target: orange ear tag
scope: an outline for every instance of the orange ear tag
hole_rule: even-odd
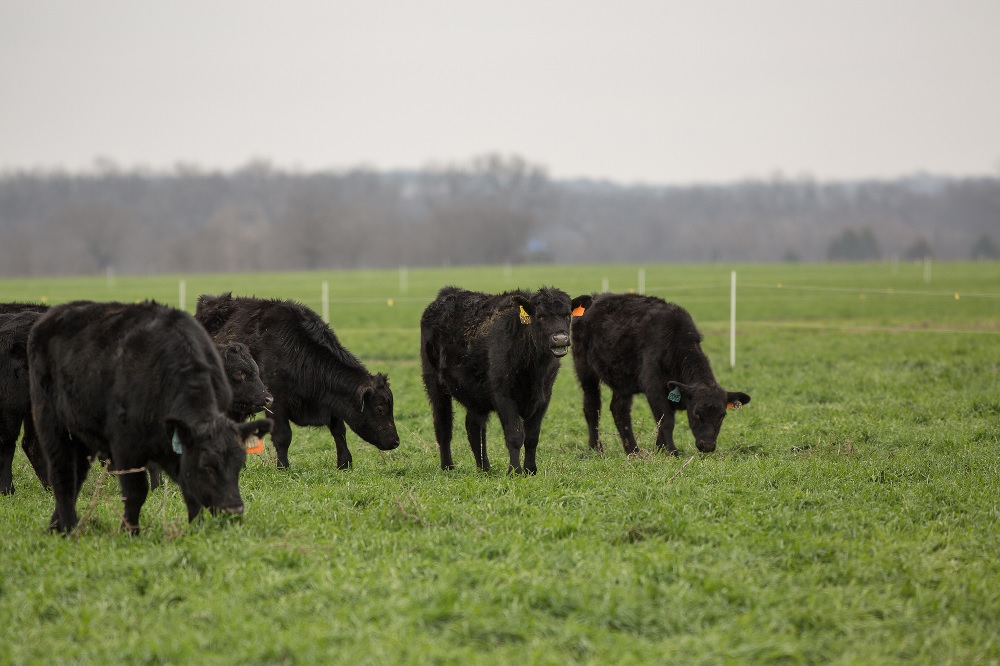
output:
[[[255,435],[250,435],[244,442],[247,454],[261,454],[264,448],[263,444],[263,440]]]
[[[585,311],[583,306],[581,305],[575,308],[572,312],[572,316],[574,317],[578,317],[583,315]]]

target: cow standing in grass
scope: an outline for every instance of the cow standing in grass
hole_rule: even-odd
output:
[[[7,495],[14,493],[12,470],[17,438],[23,427],[22,448],[43,486],[49,487],[47,469],[44,457],[38,445],[31,413],[27,349],[28,332],[45,310],[27,309],[20,311],[5,307],[17,304],[0,304],[0,494]]]
[[[556,288],[543,288],[533,293],[519,290],[496,295],[469,291],[455,287],[444,287],[421,317],[421,357],[423,381],[431,407],[442,469],[452,469],[453,398],[466,408],[466,432],[478,467],[483,470],[491,469],[486,444],[487,421],[491,412],[496,412],[502,427],[509,455],[509,471],[536,474],[536,453],[542,421],[548,407],[561,358],[567,354],[570,343],[570,297]],[[522,466],[521,447],[525,450]]]
[[[393,397],[386,374],[370,374],[361,362],[341,345],[331,328],[313,311],[302,304],[286,300],[270,300],[224,294],[219,296],[203,295],[199,297],[195,316],[217,343],[243,342],[260,367],[263,382],[274,398],[270,413],[275,423],[272,439],[280,467],[289,467],[288,452],[292,437],[290,422],[300,426],[327,426],[335,441],[339,469],[351,467],[353,459],[346,440],[346,426],[381,450],[393,450],[400,445],[393,414]]]
[[[179,485],[191,521],[202,508],[236,514],[244,512],[237,480],[246,457],[244,440],[270,431],[270,420],[238,424],[226,416],[233,397],[217,348],[205,331],[188,313],[154,303],[126,304],[79,301],[55,307],[41,317],[28,334],[28,351],[32,413],[57,504],[49,527],[67,534],[77,525],[76,501],[93,459],[108,459],[111,471],[118,474],[124,502],[123,526],[132,535],[139,532],[139,513],[149,491],[144,466],[153,461]]]
[[[645,395],[658,426],[657,447],[677,455],[673,437],[676,410],[686,410],[697,448],[704,453],[714,451],[727,408],[738,408],[750,402],[749,394],[724,390],[716,381],[708,359],[701,348],[702,336],[686,309],[656,297],[633,294],[581,295],[573,300],[574,312],[583,314],[574,317],[572,335],[574,366],[583,394],[583,409],[589,432],[589,446],[595,450],[602,450],[598,429],[601,404],[600,383],[608,385],[612,392],[611,411],[626,453],[635,454],[638,448],[632,428],[631,410],[633,395],[640,393]]]

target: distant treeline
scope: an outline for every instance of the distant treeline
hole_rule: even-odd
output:
[[[779,178],[709,186],[628,186],[606,182],[553,180],[542,168],[520,158],[489,155],[464,163],[404,172],[363,170],[311,173],[288,172],[259,161],[225,174],[182,166],[166,173],[118,169],[106,163],[89,173],[11,172],[0,174],[0,273],[7,275],[82,274],[112,270],[125,273],[427,266],[535,262],[585,263],[613,262],[803,261],[936,258],[941,259],[1000,258],[1000,179],[917,176],[889,181],[824,183]]]

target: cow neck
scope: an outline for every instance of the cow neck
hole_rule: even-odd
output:
[[[710,385],[714,385],[716,381],[708,359],[698,345],[690,348],[684,352],[681,359],[679,376],[682,383],[687,384],[702,383]]]

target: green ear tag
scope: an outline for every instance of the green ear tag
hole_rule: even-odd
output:
[[[680,402],[681,398],[681,393],[678,387],[674,387],[667,396],[669,401],[676,402]]]
[[[182,452],[181,442],[177,431],[175,431],[172,438],[172,447],[173,451],[177,454],[181,454]]]

